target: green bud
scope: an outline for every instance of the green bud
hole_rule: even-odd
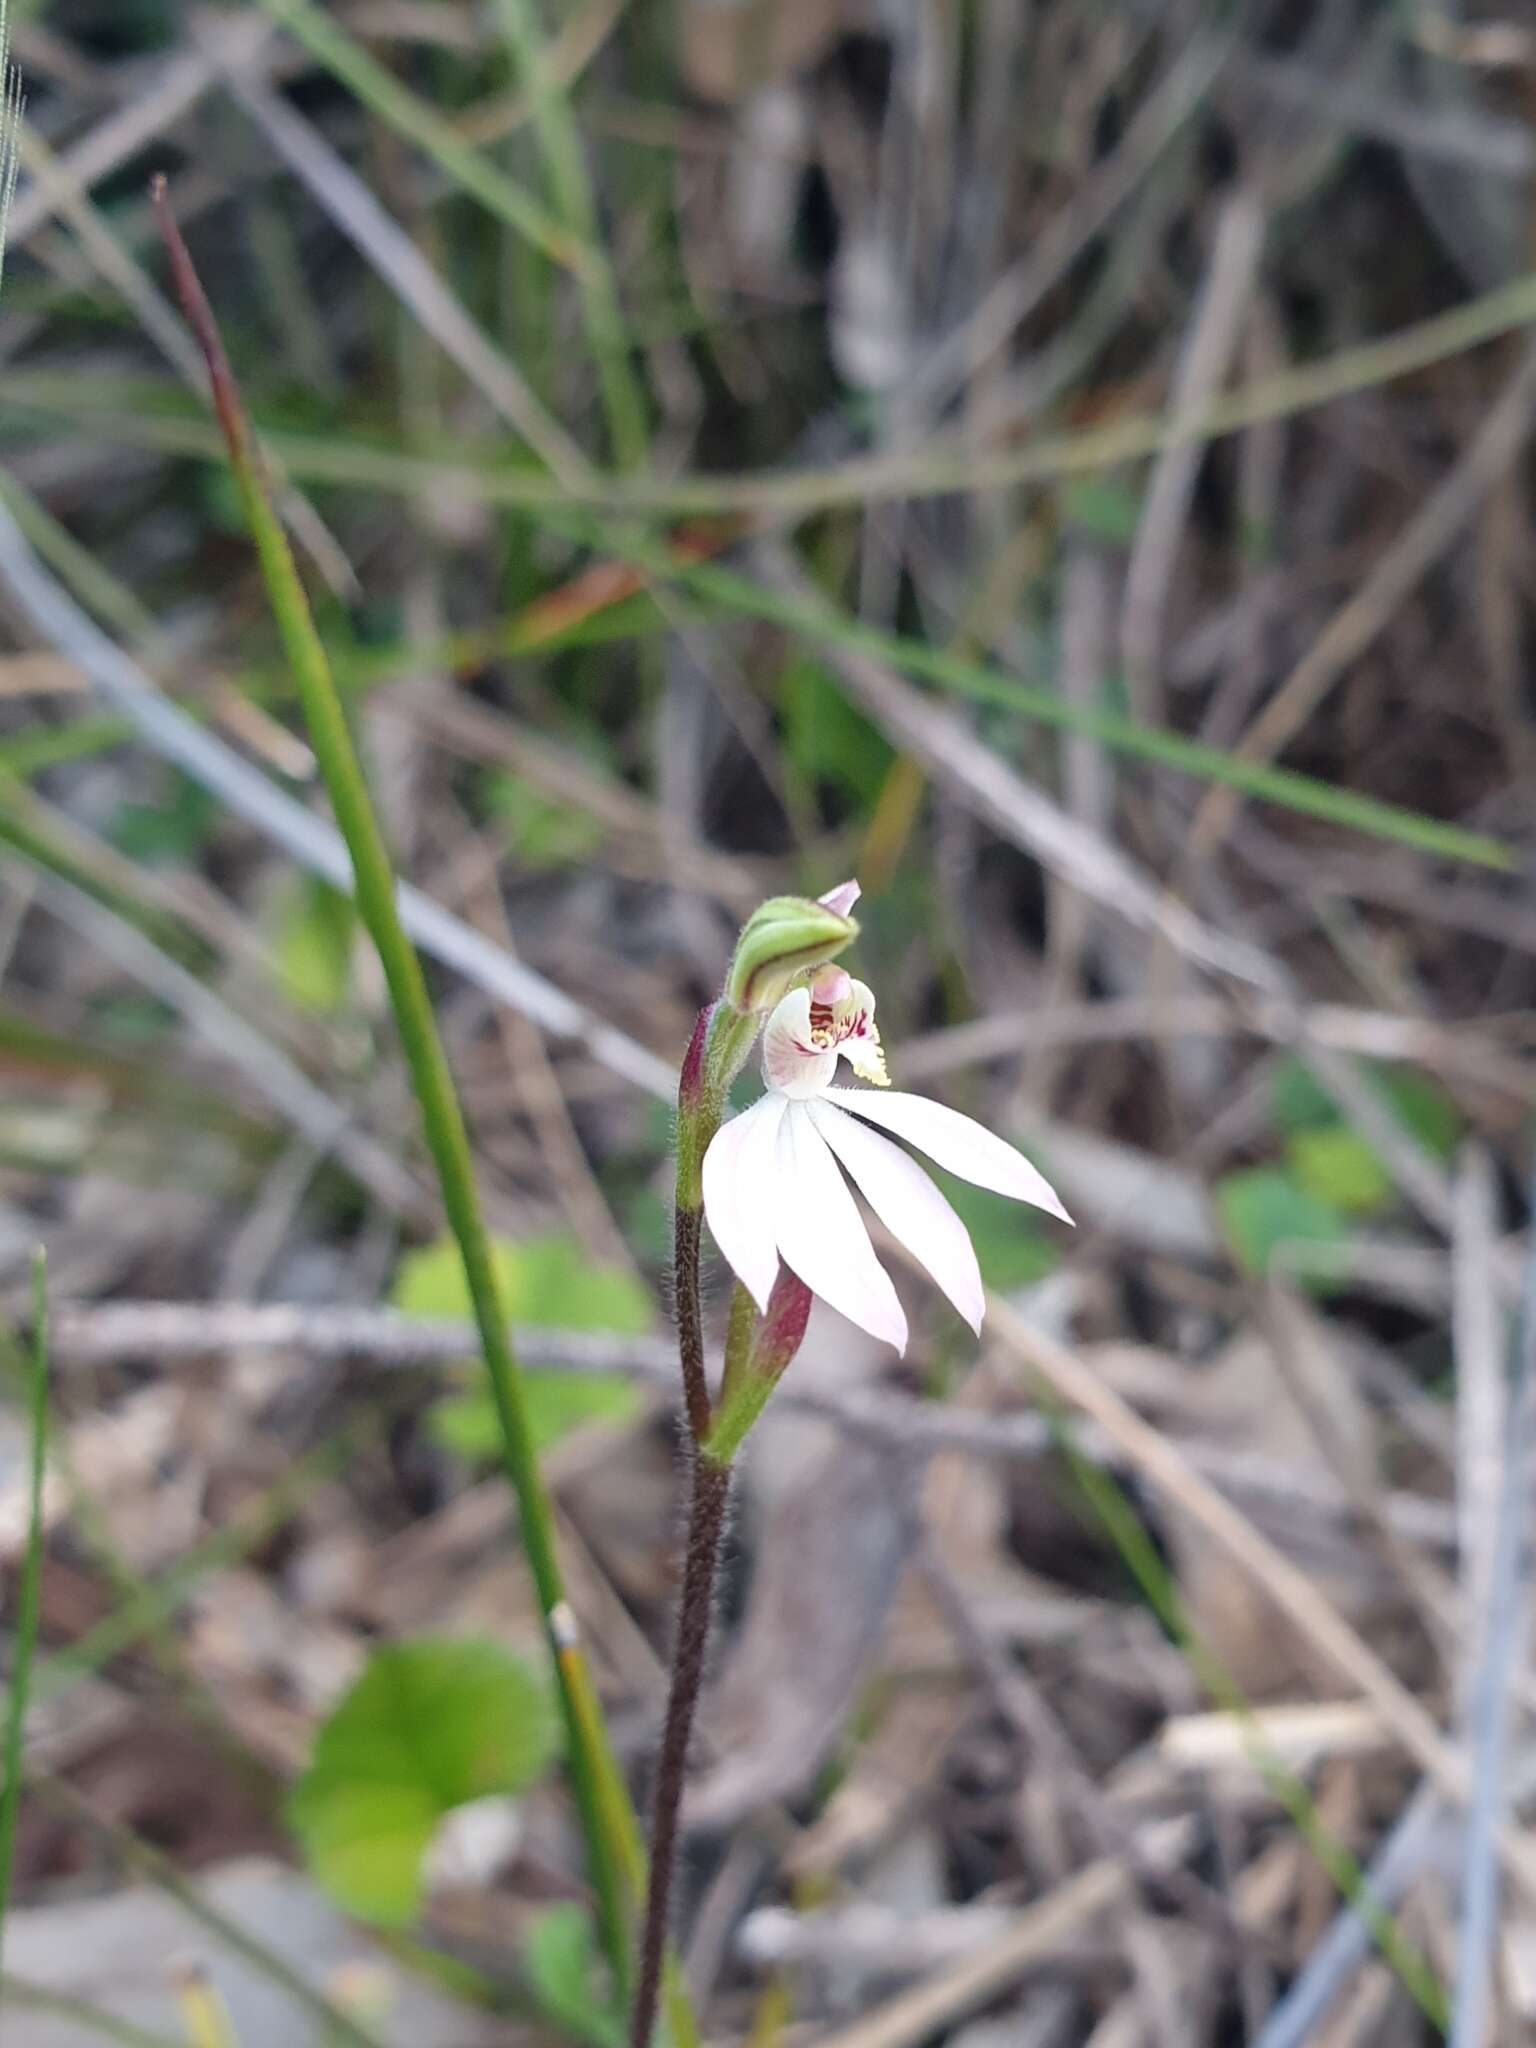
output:
[[[773,897],[760,905],[747,922],[738,941],[724,989],[725,1000],[740,1014],[762,1014],[772,1009],[802,975],[833,959],[858,933],[858,924],[846,913],[857,894],[857,884],[843,884],[820,901],[792,896]]]

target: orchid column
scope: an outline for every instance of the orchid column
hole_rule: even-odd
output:
[[[986,1298],[970,1237],[949,1203],[895,1138],[905,1140],[963,1179],[1069,1218],[1046,1180],[1015,1149],[965,1116],[924,1098],[890,1092],[872,991],[832,962],[858,932],[849,914],[860,891],[851,881],[818,901],[784,897],[765,902],[744,928],[721,999],[701,1015],[683,1064],[679,1089],[675,1278],[684,1397],[692,1451],[692,1492],[670,1691],[656,1782],[648,1896],[630,2048],[649,2048],[660,1985],[687,1749],[703,1672],[734,1458],[803,1340],[813,1294],[900,1353],[906,1348],[906,1318],[846,1181],[845,1171],[880,1221],[926,1270],[973,1329],[979,1330]],[[705,1364],[698,1276],[703,1220],[735,1274],[719,1399],[711,1399]],[[762,1031],[765,1092],[748,1110],[726,1122],[727,1094]],[[869,1088],[833,1086],[842,1059]]]

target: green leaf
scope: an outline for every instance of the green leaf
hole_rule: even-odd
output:
[[[498,1290],[509,1320],[544,1327],[640,1334],[649,1327],[653,1311],[649,1291],[632,1272],[592,1260],[575,1239],[557,1234],[517,1243],[498,1238],[490,1245]],[[638,1408],[638,1392],[626,1377],[532,1370],[523,1374],[534,1447],[541,1452],[583,1421],[627,1419]],[[453,1240],[444,1239],[407,1255],[401,1262],[391,1295],[395,1306],[408,1314],[427,1317],[466,1317],[469,1311],[461,1261]],[[488,1393],[479,1388],[446,1396],[434,1406],[429,1425],[437,1442],[473,1462],[496,1454],[502,1441],[497,1416]]]
[[[554,1370],[524,1369],[524,1389],[528,1418],[535,1450],[542,1453],[570,1431],[587,1421],[625,1421],[636,1413],[640,1404],[639,1390],[625,1377],[613,1374],[579,1374]],[[441,1398],[430,1411],[429,1426],[433,1437],[444,1448],[471,1462],[480,1462],[499,1454],[502,1439],[499,1420],[489,1395],[473,1390]]]
[[[407,1926],[418,1908],[423,1860],[440,1818],[456,1807],[491,1795],[519,1793],[541,1775],[557,1754],[556,1724],[547,1692],[530,1668],[489,1639],[426,1638],[376,1649],[358,1680],[317,1731],[308,1769],[291,1794],[287,1813],[317,1880],[344,1910],[378,1925]]]
[[[217,822],[217,808],[212,797],[198,784],[178,771],[172,775],[168,794],[162,802],[126,801],[119,806],[109,826],[108,837],[119,852],[141,863],[174,865],[192,862],[202,853]]]
[[[1340,1122],[1340,1111],[1305,1063],[1298,1056],[1288,1055],[1276,1062],[1271,1074],[1270,1091],[1271,1109],[1275,1122],[1281,1131],[1288,1132]]]
[[[499,1297],[508,1320],[543,1326],[639,1334],[650,1327],[652,1300],[643,1282],[629,1271],[591,1259],[576,1239],[561,1233],[519,1241],[492,1239],[491,1251]],[[416,1317],[465,1318],[470,1310],[459,1252],[452,1238],[445,1237],[406,1255],[400,1262],[391,1296],[395,1308]]]
[[[315,878],[305,877],[290,885],[280,906],[274,945],[281,985],[289,1001],[298,1007],[324,1015],[342,1007],[348,994],[351,951],[357,916],[351,898]]]
[[[1390,1171],[1366,1138],[1355,1130],[1342,1111],[1299,1058],[1289,1057],[1277,1063],[1271,1080],[1271,1104],[1276,1123],[1285,1135],[1285,1154],[1297,1183],[1347,1213],[1368,1214],[1389,1204],[1396,1186]],[[1452,1156],[1462,1129],[1462,1118],[1453,1100],[1436,1081],[1415,1071],[1366,1062],[1362,1070],[1367,1083],[1396,1122],[1440,1160]]]
[[[1218,1182],[1214,1194],[1217,1215],[1239,1266],[1249,1274],[1260,1278],[1268,1271],[1278,1247],[1294,1241],[1330,1246],[1341,1245],[1345,1239],[1344,1222],[1338,1210],[1301,1185],[1287,1171],[1276,1167],[1260,1167],[1232,1173]]]
[[[486,806],[504,827],[507,848],[526,869],[547,871],[591,858],[604,839],[604,827],[592,814],[549,797],[530,782],[509,771],[493,770],[485,777]]]
[[[1464,1124],[1454,1101],[1434,1078],[1411,1069],[1368,1061],[1363,1068],[1366,1079],[1397,1119],[1416,1139],[1443,1160],[1452,1157]],[[1277,1124],[1284,1132],[1347,1122],[1340,1109],[1300,1059],[1290,1055],[1275,1065],[1271,1085],[1271,1107]]]
[[[1390,1205],[1394,1196],[1393,1183],[1372,1146],[1352,1128],[1338,1124],[1295,1131],[1285,1142],[1285,1157],[1295,1182],[1309,1194],[1347,1215],[1367,1215]]]
[[[619,2048],[623,2032],[596,1990],[597,1953],[592,1919],[586,1908],[574,1902],[561,1902],[540,1913],[527,1931],[524,1962],[533,1992],[543,2010],[563,2029],[596,2048]]]
[[[1452,1097],[1431,1077],[1409,1069],[1379,1070],[1374,1077],[1404,1127],[1443,1163],[1454,1155],[1465,1123]]]
[[[1110,475],[1073,479],[1062,493],[1061,515],[1063,523],[1115,546],[1127,546],[1135,539],[1141,519],[1142,503],[1140,495]]]
[[[849,699],[822,663],[805,654],[790,661],[783,675],[780,696],[786,749],[797,770],[810,782],[830,784],[867,807],[874,802],[895,755],[891,745]]]

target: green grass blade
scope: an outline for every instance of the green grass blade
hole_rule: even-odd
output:
[[[1244,760],[1165,728],[1147,726],[1114,711],[1066,700],[1044,685],[1021,681],[988,666],[860,623],[822,603],[804,603],[724,568],[680,562],[659,545],[612,533],[607,526],[556,498],[545,481],[521,472],[453,470],[453,483],[491,502],[529,504],[550,527],[600,548],[617,549],[658,583],[689,591],[707,606],[774,623],[816,642],[829,642],[860,652],[977,701],[998,704],[1041,724],[1094,737],[1113,751],[1237,789],[1250,797],[1438,858],[1509,872],[1517,866],[1516,852],[1504,842],[1283,767]],[[262,435],[294,478],[423,493],[446,475],[441,463],[367,443],[327,440],[273,430]],[[113,430],[130,443],[212,458],[219,444],[202,423],[168,413],[119,419]],[[68,742],[45,736],[10,742],[6,759],[40,765],[72,751]],[[67,411],[63,385],[49,384],[47,410]],[[647,506],[676,494],[665,484],[637,493]],[[6,387],[13,404],[37,386],[17,376]],[[92,393],[74,382],[75,408],[92,405]],[[1526,318],[1536,319],[1535,287]]]
[[[584,1668],[556,1557],[553,1511],[540,1473],[521,1376],[508,1335],[475,1181],[467,1131],[418,957],[399,920],[395,878],[328,663],[285,536],[263,488],[254,443],[210,309],[169,211],[162,183],[156,197],[182,303],[204,351],[242,505],[303,707],[308,730],[352,864],[358,910],[379,955],[428,1146],[437,1170],[447,1218],[459,1248],[503,1442],[503,1467],[517,1503],[525,1549],[543,1614],[567,1731],[570,1769],[608,1958],[621,1991],[627,1989],[630,1965],[628,1916],[623,1888],[624,1848],[605,1823],[604,1792],[619,1776],[598,1720],[598,1744],[571,1681],[572,1669]]]
[[[1080,1453],[1065,1412],[1042,1391],[1043,1412],[1086,1500],[1163,1627],[1188,1660],[1199,1684],[1240,1726],[1251,1762],[1336,1890],[1356,1909],[1386,1962],[1429,2021],[1443,2030],[1449,2013],[1445,1990],[1429,1961],[1406,1937],[1396,1919],[1372,1894],[1357,1859],[1325,1824],[1304,1782],[1266,1745],[1246,1695],[1222,1662],[1194,1630],[1172,1576],[1115,1477]]]
[[[528,95],[532,117],[559,213],[569,232],[592,254],[579,279],[584,318],[596,365],[614,458],[621,470],[636,468],[644,460],[649,440],[645,400],[631,365],[629,337],[614,274],[599,240],[597,209],[568,95],[549,73],[541,27],[532,0],[499,0],[499,17]]]
[[[320,1484],[333,1476],[358,1449],[356,1433],[343,1432],[323,1443],[290,1468],[241,1515],[171,1564],[158,1580],[127,1591],[116,1606],[67,1647],[36,1661],[31,1691],[36,1703],[55,1700],[117,1658],[165,1630],[205,1580],[242,1562],[285,1525]]]
[[[38,1249],[32,1268],[34,1321],[29,1396],[30,1457],[28,1538],[17,1591],[14,1646],[7,1700],[3,1763],[4,1778],[0,1788],[0,1962],[2,1962],[22,1779],[23,1743],[30,1679],[39,1625],[48,1388],[47,1290],[45,1253]]]
[[[1296,417],[1352,394],[1385,386],[1536,322],[1536,276],[1526,275],[1441,314],[1318,360],[1241,386],[1190,416],[1146,413],[992,452],[946,443],[909,453],[842,460],[823,467],[670,477],[602,475],[563,480],[485,460],[462,444],[425,454],[382,443],[263,428],[263,441],[295,480],[330,481],[429,495],[448,488],[480,503],[557,508],[577,503],[600,510],[684,518],[732,513],[791,520],[835,508],[958,493],[977,496],[1023,484],[1087,475],[1155,455],[1168,447],[1198,445],[1252,426]],[[209,453],[210,439],[205,425],[184,410],[180,391],[152,381],[81,380],[78,375],[12,370],[5,388],[12,412],[26,408],[78,424],[82,416],[111,421],[111,433],[126,443],[185,454]]]
[[[716,565],[682,563],[658,547],[626,542],[623,551],[656,579],[684,589],[713,608],[775,624],[800,637],[866,655],[974,701],[990,703],[1052,728],[1085,734],[1114,751],[1242,791],[1246,795],[1377,838],[1404,844],[1424,853],[1506,871],[1516,867],[1516,852],[1501,841],[1290,770],[1247,760],[1160,727],[1148,726],[1120,713],[1068,699],[1044,685],[1020,681],[986,665],[865,624],[821,601],[790,596]]]
[[[66,1778],[40,1769],[32,1779],[37,1794],[49,1808],[86,1829],[122,1866],[173,1900],[189,1920],[277,1987],[308,2016],[310,2037],[327,2042],[329,2048],[385,2048],[379,2034],[296,1967],[284,1952],[244,1926],[221,1908],[207,1889],[180,1871],[172,1858],[129,1827],[103,1813]]]
[[[360,101],[397,132],[418,146],[444,173],[494,215],[558,263],[584,275],[598,259],[576,234],[483,154],[460,137],[449,122],[397,80],[340,23],[309,0],[260,0],[260,4]]]

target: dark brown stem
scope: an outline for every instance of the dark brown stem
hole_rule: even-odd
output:
[[[703,1677],[714,1608],[714,1594],[733,1468],[695,1453],[685,1559],[668,1701],[655,1782],[647,1896],[630,2033],[630,2048],[649,2048],[656,2020],[676,1862],[678,1828],[689,1743]]]
[[[693,1445],[699,1445],[710,1430],[711,1402],[707,1376],[701,1303],[700,1264],[702,1210],[679,1203],[674,1219],[674,1304],[686,1416]]]

